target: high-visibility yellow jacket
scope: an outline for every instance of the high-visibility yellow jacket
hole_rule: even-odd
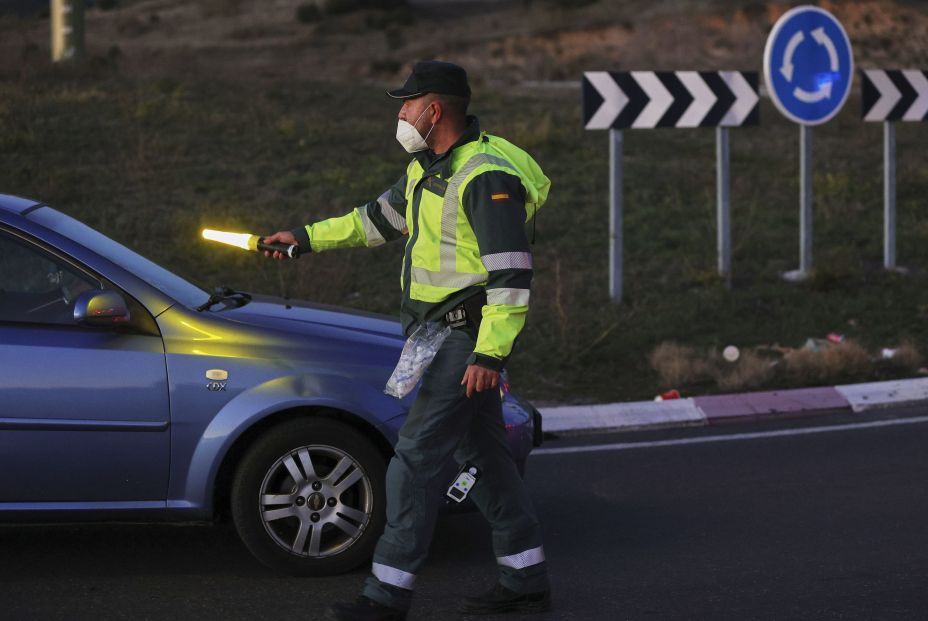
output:
[[[502,369],[524,324],[529,303],[532,274],[532,255],[524,224],[546,200],[551,182],[530,155],[505,140],[480,131],[478,120],[472,116],[467,130],[451,150],[439,156],[428,150],[416,154],[402,177],[379,197],[343,216],[324,220],[293,231],[302,245],[317,251],[360,246],[372,247],[408,236],[400,283],[404,293],[401,313],[404,329],[408,334],[417,323],[442,319],[445,313],[485,287],[487,297],[472,362],[495,370]]]

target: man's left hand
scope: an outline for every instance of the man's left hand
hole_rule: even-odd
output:
[[[466,385],[466,395],[469,399],[474,392],[481,392],[498,386],[499,376],[499,372],[474,364],[470,364],[467,368],[460,385]]]

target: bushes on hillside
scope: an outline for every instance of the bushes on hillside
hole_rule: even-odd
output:
[[[305,3],[298,6],[296,10],[296,17],[299,22],[304,23],[312,23],[320,20],[323,15],[319,7],[313,3]]]
[[[298,6],[296,10],[296,19],[302,23],[312,23],[321,19],[326,15],[341,15],[364,9],[389,10],[407,7],[407,0],[319,0],[315,2],[306,2]]]

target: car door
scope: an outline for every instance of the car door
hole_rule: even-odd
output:
[[[85,290],[114,287],[80,267],[76,262],[11,231],[0,230],[0,509],[3,503],[124,503],[128,501],[162,501],[166,496],[170,457],[168,388],[163,344],[154,322],[141,305],[121,291],[133,315],[130,326],[113,329],[77,325],[73,318],[74,298]]]

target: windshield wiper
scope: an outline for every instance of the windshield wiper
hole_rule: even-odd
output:
[[[247,293],[233,290],[227,287],[217,287],[205,303],[195,308],[199,312],[207,310],[217,303],[234,300],[236,307],[241,307],[251,301],[251,295]]]

